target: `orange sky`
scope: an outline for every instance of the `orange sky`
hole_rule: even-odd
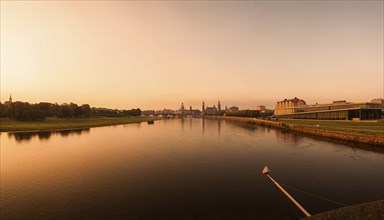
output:
[[[1,102],[7,100],[11,92],[15,100],[34,102],[46,101],[59,103],[68,102],[123,109],[137,107],[146,109],[178,108],[181,102],[199,109],[203,99],[207,105],[215,105],[220,98],[223,106],[237,105],[243,108],[254,108],[260,104],[273,107],[276,101],[297,96],[311,103],[330,102],[334,100],[366,101],[383,96],[383,1],[325,1],[219,2],[186,2],[162,1],[148,2],[122,1],[39,1],[1,1]]]

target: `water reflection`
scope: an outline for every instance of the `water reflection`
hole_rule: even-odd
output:
[[[8,134],[9,138],[1,138],[1,155],[0,219],[52,219],[290,219],[295,220],[301,218],[272,183],[260,173],[265,164],[270,167],[277,181],[298,189],[348,204],[354,204],[383,198],[383,165],[382,154],[360,150],[352,151],[350,145],[344,146],[292,132],[285,132],[262,126],[223,120],[199,119],[186,119],[158,120],[153,126],[146,123],[104,127],[83,130],[54,132],[16,133]],[[314,199],[306,195],[286,189],[312,214],[332,209],[339,206]]]
[[[272,131],[278,141],[282,143],[291,144],[295,146],[307,142],[308,138],[328,144],[332,143],[333,144],[337,144],[345,146],[350,148],[353,150],[359,149],[379,153],[384,153],[384,148],[380,146],[373,144],[369,144],[356,142],[345,140],[317,136],[315,135],[299,133],[291,131],[277,129],[266,126],[263,126],[255,124],[241,122],[235,121],[226,121],[227,124],[233,124],[234,126],[242,128],[251,132],[264,133],[269,133]]]
[[[83,129],[66,130],[54,131],[49,131],[29,132],[22,132],[8,133],[8,138],[14,138],[16,142],[20,143],[21,142],[28,142],[33,138],[37,137],[38,139],[43,141],[49,139],[53,136],[58,135],[63,137],[67,137],[73,135],[81,135],[85,133],[89,133],[90,129],[91,128],[87,128]]]
[[[205,131],[205,118],[202,118],[202,131],[204,137]]]
[[[300,136],[297,134],[290,132],[282,130],[275,130],[275,132],[277,140],[278,140],[285,143],[292,143],[296,145],[300,143],[301,141]]]

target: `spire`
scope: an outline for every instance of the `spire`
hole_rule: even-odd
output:
[[[12,103],[12,97],[10,93],[9,102]]]
[[[203,100],[202,104],[202,108],[201,115],[204,116],[205,114],[205,104]]]
[[[182,103],[182,104],[180,109],[182,117],[184,117],[185,110],[183,102]]]
[[[221,111],[221,107],[220,100],[218,102],[218,111]]]

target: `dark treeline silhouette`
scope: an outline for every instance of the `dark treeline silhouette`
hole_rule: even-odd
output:
[[[227,116],[242,117],[255,117],[255,118],[260,116],[260,111],[256,110],[240,110],[242,111],[234,112],[230,112],[226,113]]]
[[[91,108],[89,104],[78,105],[74,103],[66,104],[56,104],[44,102],[33,104],[26,102],[15,101],[17,102],[12,102],[0,103],[0,117],[4,118],[6,117],[11,118],[22,121],[34,121],[45,120],[46,117],[55,117],[59,118],[76,117],[101,116],[121,117],[122,116],[141,116],[141,109],[122,110],[122,111],[116,109],[98,108]]]

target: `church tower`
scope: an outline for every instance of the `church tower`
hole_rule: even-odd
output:
[[[12,97],[10,93],[9,102],[10,103],[12,103]]]
[[[221,107],[220,100],[218,102],[218,111],[220,112],[221,111]]]
[[[184,113],[185,109],[183,103],[182,104],[180,110],[182,115],[184,115]]]
[[[202,107],[202,115],[205,115],[205,104],[203,100]]]

